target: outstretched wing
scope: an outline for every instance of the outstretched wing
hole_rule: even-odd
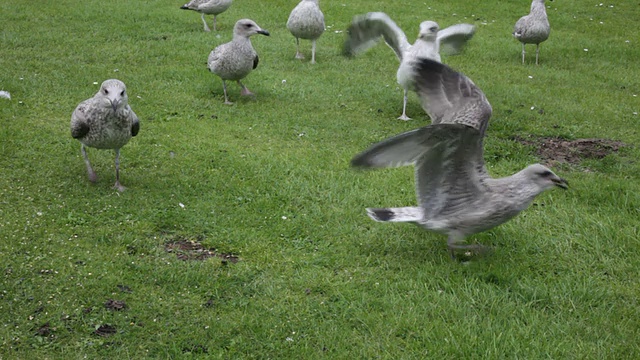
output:
[[[131,120],[131,133],[132,137],[135,137],[139,132],[140,126],[139,119],[135,113],[128,104],[127,106],[128,116]]]
[[[432,149],[419,159],[416,165],[416,190],[419,206],[424,209],[426,218],[432,218],[438,215],[455,214],[485,194],[483,179],[488,178],[484,167],[482,141],[483,137],[478,130],[471,127],[458,124],[440,124],[431,126],[439,127],[447,132],[447,137],[432,140],[430,145]]]
[[[438,31],[437,40],[439,42],[441,51],[449,55],[457,54],[461,52],[464,46],[473,36],[475,32],[475,26],[468,24],[457,24]]]
[[[446,123],[466,125],[478,130],[483,137],[493,110],[482,91],[466,76],[453,70],[446,65],[430,59],[423,58],[417,60],[414,65],[414,81],[417,93],[421,100],[423,108],[430,116],[433,124]]]
[[[389,16],[381,12],[371,12],[364,15],[359,15],[354,18],[347,31],[347,38],[344,44],[344,55],[351,57],[363,52],[374,46],[382,35],[387,45],[393,49],[400,61],[402,60],[403,54],[411,45],[408,42],[405,34]]]
[[[406,132],[392,137],[373,145],[368,149],[357,155],[352,159],[351,164],[354,167],[376,168],[387,167],[396,167],[414,164],[435,146],[441,146],[446,139],[451,139],[450,128],[461,127],[463,125],[449,124],[448,126],[432,125]]]

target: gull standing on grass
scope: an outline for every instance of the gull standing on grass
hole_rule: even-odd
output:
[[[224,103],[229,105],[234,104],[228,100],[226,85],[226,80],[236,81],[242,89],[241,95],[248,96],[255,95],[249,91],[250,90],[239,81],[244,78],[254,69],[258,66],[259,58],[250,41],[250,36],[255,34],[270,35],[268,31],[261,28],[253,21],[249,19],[241,19],[236,22],[232,41],[218,46],[211,52],[208,58],[208,69],[222,79],[225,101]]]
[[[121,192],[126,188],[119,183],[119,166],[120,148],[129,142],[132,137],[137,135],[140,127],[138,118],[129,105],[125,84],[121,80],[111,79],[103,82],[98,92],[91,98],[80,103],[71,115],[71,136],[81,142],[81,150],[87,170],[89,180],[94,184],[97,180],[97,176],[91,166],[86,151],[86,146],[101,149],[115,149],[115,155],[116,182],[114,188]]]
[[[397,119],[404,120],[411,120],[406,114],[406,108],[408,91],[412,86],[412,70],[413,62],[419,58],[428,58],[441,62],[440,47],[449,55],[459,53],[468,40],[472,37],[475,31],[475,26],[468,24],[457,24],[441,30],[436,22],[430,21],[421,22],[417,40],[413,45],[409,43],[405,34],[389,16],[381,12],[371,12],[354,18],[347,32],[348,36],[344,46],[344,55],[351,57],[363,52],[374,46],[379,38],[383,37],[387,45],[391,47],[400,61],[400,65],[397,72],[397,81],[403,88],[404,94],[402,115]]]
[[[522,62],[525,63],[525,44],[536,44],[536,65],[538,65],[539,49],[540,43],[541,43],[548,39],[550,32],[550,26],[546,12],[545,4],[545,0],[533,0],[531,4],[531,9],[529,14],[522,17],[516,22],[514,29],[513,36],[522,43]]]
[[[466,244],[464,240],[466,236],[490,229],[507,221],[529,206],[537,195],[552,187],[568,188],[568,183],[542,164],[531,165],[513,175],[502,178],[493,178],[488,175],[483,158],[483,138],[492,112],[491,107],[482,91],[467,77],[438,62],[428,59],[422,59],[413,64],[416,90],[436,118],[435,124],[400,134],[376,144],[353,158],[351,164],[355,167],[378,168],[415,164],[415,177],[418,206],[393,208],[367,208],[368,214],[373,220],[383,222],[413,222],[426,229],[448,235],[447,243],[450,255],[453,259],[457,250],[481,252],[486,248],[479,244]]]
[[[190,2],[181,6],[181,9],[189,10],[193,10],[201,13],[201,17],[204,24],[204,31],[209,32],[211,31],[207,24],[205,17],[206,14],[213,14],[214,18],[213,21],[213,25],[214,31],[217,31],[217,16],[227,10],[231,6],[232,0],[191,0]]]
[[[288,29],[296,39],[296,59],[304,59],[304,55],[299,51],[299,38],[311,40],[312,45],[312,56],[311,63],[315,64],[315,57],[316,41],[323,33],[325,29],[324,16],[320,9],[318,0],[302,0],[291,12],[286,25]]]

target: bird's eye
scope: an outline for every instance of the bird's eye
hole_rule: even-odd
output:
[[[107,95],[109,94],[109,91],[107,89],[103,89],[104,94]]]
[[[547,171],[549,170],[545,171],[544,171],[540,173],[540,176],[546,178],[546,177],[550,177],[552,175],[551,171]]]
[[[437,27],[433,26],[435,27],[431,27],[430,30],[432,32],[436,32],[437,31]]]
[[[124,96],[125,92],[124,89],[120,94],[120,96]]]

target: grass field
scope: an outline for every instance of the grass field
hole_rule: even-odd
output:
[[[520,63],[520,44],[510,36],[514,22],[529,11],[529,1],[411,1],[321,1],[328,29],[318,42],[316,65],[294,59],[296,43],[284,25],[296,1],[237,1],[218,18],[218,33],[203,33],[199,14],[179,10],[180,1],[14,1],[0,0],[0,90],[10,91],[12,100],[0,99],[0,359],[285,358],[384,358],[640,359],[640,243],[640,198],[639,129],[640,57],[637,2],[547,2],[552,34],[541,47],[539,67],[534,65],[534,46],[530,47],[526,66]],[[507,176],[538,160],[535,148],[514,140],[514,136],[561,137],[568,140],[596,138],[620,141],[627,145],[603,158],[587,158],[577,164],[549,161],[555,172],[570,181],[570,191],[548,191],[516,219],[467,240],[493,246],[493,255],[463,263],[449,260],[444,237],[407,224],[379,224],[366,217],[364,207],[415,205],[412,167],[367,172],[350,170],[349,159],[373,143],[429,122],[413,93],[406,112],[415,120],[399,122],[403,97],[394,77],[399,62],[384,44],[353,60],[339,55],[346,28],[354,15],[370,11],[387,11],[413,42],[420,22],[431,18],[444,27],[461,22],[475,23],[478,31],[462,55],[442,60],[471,78],[485,93],[494,109],[485,144],[485,160],[492,176]],[[78,103],[94,94],[103,80],[116,77],[127,84],[130,104],[141,120],[141,133],[122,149],[121,182],[129,189],[121,194],[114,189],[113,151],[88,150],[100,181],[89,184],[77,141],[70,137],[69,119]],[[212,48],[231,39],[233,23],[239,18],[251,18],[272,34],[252,38],[261,64],[244,82],[256,95],[256,99],[240,99],[238,86],[229,84],[232,106],[223,105],[222,82],[206,69],[206,59]],[[181,261],[166,245],[189,240],[233,257]],[[304,52],[310,57],[310,42],[303,41]]]

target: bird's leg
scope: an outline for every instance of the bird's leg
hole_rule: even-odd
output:
[[[213,22],[213,30],[216,31],[217,31],[217,15],[214,15]]]
[[[253,96],[254,94],[243,84],[238,80],[237,82],[240,87],[241,85],[242,90],[241,91],[241,95],[244,96]]]
[[[126,188],[120,184],[119,179],[119,170],[120,160],[119,162],[120,154],[120,149],[115,149],[115,159],[116,177],[116,181],[114,187],[116,189],[120,192],[124,192]]]
[[[539,48],[539,44],[536,44],[536,65],[538,65]]]
[[[526,44],[522,43],[522,62],[524,65],[525,61],[525,45]]]
[[[456,260],[455,251],[460,250],[473,253],[480,255],[484,254],[489,252],[490,248],[480,244],[469,244],[463,243],[464,240],[458,236],[449,236],[447,243],[448,249],[450,255],[453,260]]]
[[[209,32],[211,31],[210,28],[209,28],[205,18],[205,14],[203,13],[201,13],[201,17],[204,24],[204,31]]]
[[[81,150],[87,170],[88,176],[90,182],[95,183],[97,180],[97,176],[93,169],[92,168],[88,157],[86,151],[84,144],[81,145]]]
[[[406,114],[406,107],[408,96],[408,92],[406,88],[402,90],[404,91],[403,103],[403,111],[401,116],[397,118],[400,120],[405,120],[403,121],[412,120]]]
[[[316,45],[316,41],[314,38],[312,41],[312,57],[311,64],[315,64],[315,53]]]
[[[228,100],[226,84],[226,82],[225,80],[221,80],[223,81],[223,89],[225,101],[224,104],[228,105],[232,105],[233,103]]]
[[[304,59],[304,55],[299,51],[299,38],[296,37],[296,54],[295,58],[298,59]]]

